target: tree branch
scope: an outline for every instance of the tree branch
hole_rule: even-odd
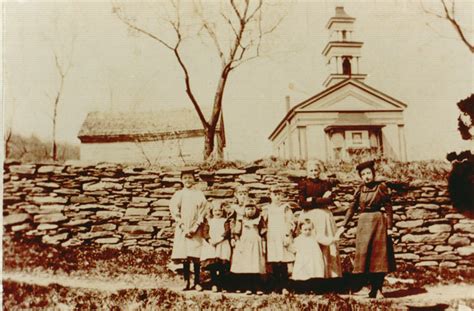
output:
[[[472,54],[473,52],[474,54],[474,45],[469,42],[464,33],[462,29],[457,21],[454,16],[455,16],[454,7],[454,0],[453,0],[451,8],[451,14],[449,11],[446,4],[445,0],[441,0],[446,16],[445,17],[451,24],[458,34],[464,44],[468,47]]]

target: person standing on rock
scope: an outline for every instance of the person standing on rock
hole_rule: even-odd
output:
[[[395,261],[391,236],[391,230],[393,222],[393,216],[389,188],[382,182],[375,181],[375,174],[374,161],[369,161],[359,164],[356,168],[363,182],[363,184],[356,190],[353,203],[348,210],[344,219],[342,228],[346,228],[348,224],[356,211],[360,214],[358,221],[356,235],[356,246],[354,268],[352,273],[367,276],[371,285],[370,298],[375,298],[381,294],[385,274],[395,270]],[[381,212],[384,207],[385,213]]]
[[[171,257],[173,261],[183,264],[183,274],[186,284],[183,290],[188,290],[195,289],[199,291],[203,289],[200,284],[200,261],[202,242],[203,241],[201,229],[207,206],[207,201],[202,191],[191,188],[195,181],[193,170],[183,170],[181,173],[181,180],[183,185],[183,189],[176,191],[172,197],[169,206],[171,214],[176,224]],[[194,274],[194,284],[192,288],[190,285],[190,263],[193,262]]]
[[[328,206],[333,204],[332,193],[333,183],[328,180],[320,178],[321,174],[324,169],[322,161],[312,160],[307,161],[307,178],[300,181],[298,185],[299,193],[299,204],[302,210],[298,218],[298,225],[308,221],[313,223],[315,231],[321,237],[331,240],[336,237],[336,224],[333,215]],[[332,243],[328,245],[320,244],[321,250],[323,255],[325,266],[324,278],[329,279],[342,277],[342,268],[337,243]]]

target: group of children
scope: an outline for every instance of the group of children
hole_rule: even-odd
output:
[[[217,291],[227,287],[259,293],[261,289],[261,282],[264,278],[274,291],[286,293],[290,278],[294,289],[315,289],[322,279],[337,280],[342,274],[337,242],[340,236],[347,228],[354,214],[358,212],[353,272],[354,279],[362,279],[372,287],[368,297],[374,298],[380,296],[385,275],[395,270],[395,260],[392,241],[393,215],[390,196],[390,190],[384,182],[376,181],[374,161],[362,162],[356,168],[363,182],[354,193],[354,201],[347,210],[342,226],[337,230],[334,218],[328,206],[333,205],[332,192],[334,185],[330,180],[319,178],[324,168],[323,162],[307,161],[307,178],[302,179],[298,185],[299,194],[298,203],[301,210],[296,218],[288,204],[284,203],[284,189],[275,186],[270,189],[271,203],[261,208],[249,197],[248,189],[244,186],[237,187],[235,194],[235,202],[231,204],[216,200],[209,204],[202,192],[193,188],[194,176],[193,171],[182,171],[181,176],[183,188],[175,193],[170,201],[170,212],[176,223],[175,233],[171,258],[183,264],[183,273],[186,283],[185,290],[193,289],[202,290],[200,283],[201,264],[211,273],[212,290]],[[194,270],[194,286],[190,286],[190,268],[192,262]]]
[[[183,171],[182,176],[183,189],[176,192],[170,202],[170,210],[176,224],[172,255],[172,259],[183,263],[183,273],[186,284],[184,290],[194,289],[202,290],[200,282],[200,268],[210,271],[212,292],[228,288],[232,288],[238,291],[244,291],[248,294],[255,293],[260,294],[264,288],[263,283],[267,285],[265,289],[286,293],[290,282],[295,283],[295,287],[301,287],[306,282],[316,279],[341,277],[341,270],[338,249],[336,244],[342,231],[337,231],[334,219],[326,204],[331,201],[331,193],[328,186],[319,199],[301,183],[300,188],[300,203],[302,210],[297,218],[288,204],[283,202],[285,195],[283,188],[276,186],[271,187],[270,192],[271,203],[260,207],[249,197],[248,188],[240,185],[235,191],[235,202],[230,204],[219,200],[214,200],[209,204],[200,190],[191,189],[194,178],[193,172]],[[190,286],[190,263],[194,265],[194,286]]]

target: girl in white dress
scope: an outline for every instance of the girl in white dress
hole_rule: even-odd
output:
[[[202,191],[193,189],[194,179],[194,171],[184,171],[180,174],[183,185],[183,189],[175,192],[170,201],[169,209],[176,224],[171,257],[173,261],[183,264],[183,274],[186,284],[183,290],[188,290],[192,289],[201,290],[200,281],[200,261],[202,241],[202,232],[201,227],[206,210],[207,201]],[[190,263],[193,262],[194,274],[194,286],[190,288]]]
[[[252,291],[259,293],[259,289],[261,280],[261,276],[265,273],[265,261],[262,237],[265,233],[265,226],[263,218],[260,214],[254,202],[250,201],[245,204],[245,208],[243,217],[238,217],[236,223],[236,231],[239,235],[233,252],[231,266],[231,272],[239,276],[238,284],[240,288],[245,287],[250,289],[246,293],[250,295]]]
[[[292,242],[292,234],[294,230],[295,223],[292,211],[289,205],[281,202],[285,196],[282,188],[274,185],[270,190],[271,203],[264,208],[263,214],[267,224],[266,242],[267,246],[267,261],[271,267],[271,278],[272,288],[277,292],[287,293],[288,277],[288,264],[294,261],[294,256],[289,248]]]
[[[339,239],[338,235],[332,237],[328,237],[315,231],[313,223],[309,219],[299,224],[300,228],[300,234],[294,241],[292,247],[295,254],[295,260],[291,279],[297,281],[296,289],[300,288],[308,289],[309,281],[316,278],[324,278],[326,269],[324,257],[319,244],[326,245],[330,245],[334,243]]]
[[[210,271],[211,275],[211,279],[212,291],[215,292],[222,289],[224,283],[224,279],[228,272],[231,255],[230,241],[230,228],[229,221],[222,206],[222,202],[216,200],[212,202],[212,208],[209,217],[205,218],[204,229],[204,240],[201,255],[201,263],[202,267]]]

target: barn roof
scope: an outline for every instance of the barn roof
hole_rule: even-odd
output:
[[[83,142],[90,141],[127,141],[134,140],[138,138],[143,140],[152,139],[169,136],[186,134],[189,136],[199,136],[203,135],[203,127],[195,109],[175,109],[150,112],[116,111],[100,111],[90,112],[83,123],[77,137]],[[204,109],[203,112],[206,118],[210,113],[210,109]]]

